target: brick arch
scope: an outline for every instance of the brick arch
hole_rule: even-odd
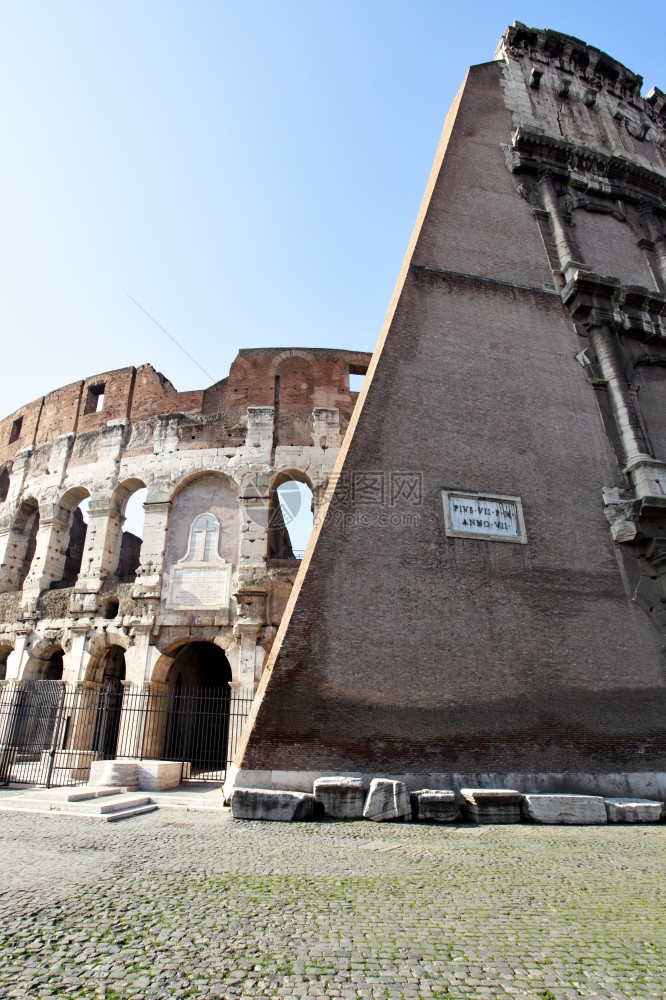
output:
[[[276,372],[280,365],[283,361],[297,358],[308,362],[312,364],[315,362],[314,354],[306,349],[292,348],[283,351],[275,355],[271,359],[271,365]]]

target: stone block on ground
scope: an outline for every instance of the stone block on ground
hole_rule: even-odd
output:
[[[409,794],[403,782],[386,779],[372,779],[363,810],[363,818],[377,822],[401,819],[411,816],[411,804]]]
[[[139,788],[145,791],[159,791],[177,787],[181,784],[182,763],[175,761],[156,761],[144,760],[136,763],[136,772]]]
[[[291,791],[243,788],[235,788],[231,798],[231,810],[233,818],[238,819],[275,821],[280,822],[289,822],[309,819],[313,816],[315,799],[312,794]]]
[[[461,818],[461,811],[456,799],[455,794],[452,790],[441,790],[423,789],[411,793],[412,818],[416,822],[453,822]]]
[[[605,798],[604,801],[608,822],[614,823],[621,822],[632,823],[657,822],[665,815],[665,802],[635,798]]]
[[[89,784],[107,787],[126,787],[130,789],[138,789],[137,768],[137,761],[117,760],[98,760],[91,763]]]
[[[570,794],[545,794],[527,794],[523,795],[522,807],[523,815],[527,818],[541,824],[603,824],[607,822],[606,810],[603,798],[599,796]]]
[[[460,793],[464,801],[464,813],[471,821],[482,824],[496,824],[517,823],[521,821],[521,793],[512,789],[461,789]]]
[[[315,802],[323,808],[324,816],[340,819],[358,819],[362,817],[365,798],[365,792],[361,778],[339,776],[317,778],[314,783],[314,792]]]

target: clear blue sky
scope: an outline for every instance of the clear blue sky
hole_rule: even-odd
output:
[[[182,390],[210,383],[127,298],[130,293],[217,379],[224,376],[238,348],[268,345],[325,345],[371,350],[374,346],[421,198],[446,112],[469,64],[490,60],[504,27],[516,19],[574,34],[601,48],[665,90],[666,2],[449,2],[445,0],[269,0],[174,2],[167,0],[0,0],[0,296],[3,373],[2,414],[69,381],[111,369],[149,361]]]

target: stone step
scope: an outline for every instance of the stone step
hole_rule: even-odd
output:
[[[114,822],[153,812],[157,810],[158,806],[154,802],[146,805],[127,809],[104,814],[100,817],[107,822]]]
[[[148,805],[153,805],[157,809],[157,805],[151,802],[151,797],[147,796],[141,796],[119,797],[112,802],[100,803],[97,807],[99,813],[103,815],[141,807]]]
[[[67,795],[67,801],[72,802],[84,801],[92,799],[118,795],[128,791],[128,788],[116,787],[111,788],[105,788],[87,789],[84,791],[75,792]]]

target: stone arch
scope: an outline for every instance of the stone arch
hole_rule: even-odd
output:
[[[186,555],[192,526],[200,515],[209,514],[220,524],[215,557],[234,567],[238,564],[241,517],[239,487],[232,478],[216,470],[197,470],[181,480],[172,493],[165,554],[165,574]]]
[[[222,630],[212,639],[204,640],[192,639],[188,634],[166,643],[153,667],[150,682],[166,683],[173,665],[178,655],[186,646],[198,641],[207,641],[220,648],[225,655],[235,641],[231,629]]]
[[[131,641],[129,637],[121,633],[108,630],[94,636],[88,645],[88,651],[90,658],[86,667],[85,680],[89,681],[102,682],[105,662],[111,649],[120,649],[123,654],[131,647]]]
[[[289,559],[300,558],[305,546],[304,544],[294,546],[293,531],[289,531],[289,523],[293,524],[300,515],[300,520],[296,527],[301,542],[305,541],[305,522],[308,514],[303,510],[303,503],[308,497],[302,489],[288,490],[288,483],[299,483],[306,487],[310,498],[310,512],[314,501],[313,484],[307,474],[298,469],[280,470],[270,484],[269,499],[268,559]],[[287,488],[280,491],[281,486]]]
[[[66,587],[74,585],[82,568],[88,526],[81,510],[81,503],[91,496],[89,490],[81,485],[70,488],[62,495],[57,504],[62,520],[69,525],[69,534],[63,555],[62,568],[59,574],[54,563],[54,573],[51,582],[51,588],[57,585]]]
[[[141,535],[125,527],[122,520],[128,514],[128,504],[133,504],[137,494],[144,492],[143,501],[145,505],[148,488],[145,481],[136,477],[131,477],[120,482],[112,493],[112,509],[119,518],[117,525],[108,527],[115,532],[115,537],[109,539],[109,544],[113,546],[113,555],[111,559],[113,570],[122,580],[131,580],[135,578],[137,570],[141,562],[141,551],[146,522],[142,523]]]
[[[40,638],[31,644],[29,658],[22,672],[21,680],[62,680],[63,672],[63,662],[64,650],[60,642]]]

